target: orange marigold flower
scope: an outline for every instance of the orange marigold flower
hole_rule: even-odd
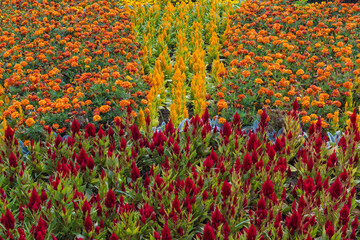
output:
[[[286,102],[290,101],[290,98],[288,97],[283,97],[283,101]]]
[[[275,97],[278,98],[282,97],[282,94],[281,93],[277,93],[276,92]]]
[[[104,105],[100,107],[100,112],[103,113],[107,113],[110,109],[111,107],[107,105]]]
[[[136,118],[137,117],[137,113],[134,111],[132,111],[130,115],[131,117]]]
[[[310,122],[311,118],[308,116],[303,116],[301,119],[303,123],[307,123]]]
[[[218,124],[222,124],[226,123],[226,119],[224,118],[219,118],[218,122],[220,123]]]
[[[313,119],[317,119],[318,118],[316,114],[312,114],[309,116]]]
[[[96,122],[101,120],[101,116],[97,115],[94,115],[93,117],[93,121],[95,121]]]
[[[128,107],[126,106],[130,105],[130,101],[128,100],[121,100],[120,102],[120,106],[124,107]]]
[[[28,127],[31,127],[35,122],[33,118],[28,118],[25,122]]]
[[[220,98],[224,98],[224,93],[222,92],[217,92],[216,96]]]
[[[273,90],[269,90],[265,93],[269,96],[273,96],[274,95],[274,91]]]
[[[251,75],[250,71],[244,70],[242,73],[243,76],[245,77],[249,77]]]
[[[218,101],[217,106],[220,112],[223,108],[228,108],[228,106],[227,102],[223,99],[222,99]]]
[[[334,101],[333,100],[332,105],[339,107],[342,105],[340,101]]]
[[[19,113],[17,112],[13,112],[11,115],[12,120],[13,119],[17,119],[19,117]]]
[[[303,75],[304,74],[304,70],[300,69],[298,71],[297,69],[296,75]]]
[[[328,119],[331,119],[335,116],[331,113],[329,113],[326,115]]]
[[[302,116],[306,116],[307,114],[308,113],[304,110],[300,112],[301,117]]]
[[[262,84],[263,82],[263,80],[259,78],[256,78],[254,82],[258,84]]]
[[[348,81],[344,83],[343,82],[343,87],[345,87],[347,89],[351,90],[353,86],[352,82]]]
[[[283,102],[279,100],[276,100],[274,103],[275,106],[282,106],[283,104]]]

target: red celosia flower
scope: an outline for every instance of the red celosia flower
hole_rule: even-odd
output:
[[[42,219],[41,215],[38,221],[37,227],[33,226],[30,231],[32,232],[31,233],[35,235],[37,240],[37,237],[41,232],[40,239],[44,239],[45,234],[46,236],[47,230],[47,225],[43,218]]]
[[[80,125],[79,123],[75,118],[71,125],[71,130],[74,137],[75,134],[79,134],[80,130]]]
[[[141,133],[139,131],[138,127],[136,125],[132,125],[130,128],[132,134],[132,138],[135,142],[136,141],[141,138]]]
[[[208,156],[203,163],[203,164],[205,168],[205,172],[209,172],[213,166],[214,164],[213,160],[209,157],[211,156]]]
[[[173,146],[173,150],[174,154],[178,156],[180,152],[180,148],[177,142],[175,142]]]
[[[108,132],[108,136],[111,138],[113,138],[115,133],[111,127],[109,127]]]
[[[149,114],[146,118],[146,126],[149,126],[151,122],[151,120]]]
[[[251,157],[247,151],[244,157],[242,166],[242,170],[245,172],[249,171],[251,168],[253,163]],[[255,152],[257,151],[252,151]]]
[[[157,240],[161,240],[161,238],[160,234],[155,231],[154,232],[154,238]]]
[[[161,234],[162,240],[172,240],[171,234],[170,232],[170,228],[169,230],[168,225],[166,221]]]
[[[98,133],[99,138],[102,139],[105,135],[105,133],[101,126],[100,127]]]
[[[224,220],[224,218],[220,211],[219,210],[217,206],[215,210],[212,214],[212,222],[211,224],[215,231],[217,231],[218,228]]]
[[[267,120],[268,116],[266,112],[266,110],[264,110],[261,114],[260,119],[259,130],[263,133],[265,130],[267,126]]]
[[[125,139],[123,138],[122,137],[120,144],[120,150],[123,151],[126,149],[127,143]]]
[[[280,225],[281,219],[282,221],[282,215],[280,209],[275,219],[274,226],[276,228],[278,228]]]
[[[164,154],[164,149],[162,145],[161,143],[157,149],[157,151],[160,157],[161,156]]]
[[[209,116],[208,109],[206,108],[204,113],[202,117],[202,121],[204,125],[205,124],[208,122],[209,118]]]
[[[267,149],[267,153],[269,157],[270,161],[274,160],[274,159],[276,152],[273,146],[274,145],[270,145]]]
[[[356,216],[352,223],[351,224],[351,225],[354,230],[358,229],[359,224],[358,217]]]
[[[93,227],[93,223],[89,213],[88,213],[84,223],[85,229],[88,233],[89,232],[92,231]]]
[[[268,176],[267,179],[264,183],[262,187],[262,193],[263,193],[265,197],[270,198],[271,198],[271,197],[274,192],[274,186],[272,182]]]
[[[238,112],[236,112],[233,117],[232,124],[234,126],[236,126],[240,124],[240,114],[239,116]]]
[[[228,240],[229,239],[230,229],[227,223],[228,222],[225,222],[221,229],[222,229],[222,234],[224,238],[224,240]]]
[[[335,167],[333,166],[337,163],[338,159],[336,155],[335,150],[329,157],[328,161],[327,162],[327,168],[330,168]]]
[[[133,162],[132,166],[131,177],[132,181],[136,181],[140,176],[140,172],[138,168],[137,167],[135,162]]]
[[[312,195],[315,190],[315,185],[313,179],[310,177],[308,177],[303,183],[303,189],[307,194]]]
[[[15,225],[15,220],[13,215],[11,211],[10,212],[8,208],[7,209],[5,215],[1,217],[1,222],[7,230],[12,229],[14,229]]]
[[[105,199],[105,206],[108,208],[113,208],[115,206],[116,200],[114,192],[112,189],[108,189],[110,190],[108,191]]]
[[[328,220],[325,224],[325,227],[326,233],[329,237],[329,239],[331,239],[335,232],[334,226],[333,226],[332,222]]]
[[[277,232],[279,239],[282,239],[283,235],[283,233],[281,225],[280,224],[278,231]]]
[[[251,225],[247,231],[247,240],[256,240],[257,232],[257,231],[254,225]]]
[[[18,166],[17,159],[17,158],[13,152],[11,152],[9,158],[9,163],[10,167],[16,168]]]
[[[204,228],[203,235],[203,240],[215,240],[216,238],[215,239],[215,234],[212,227],[208,224],[210,223],[207,223]]]
[[[87,163],[87,167],[91,170],[93,170],[95,166],[94,159],[93,161],[92,157],[89,157]]]
[[[231,127],[229,123],[227,122],[225,122],[223,126],[221,131],[222,135],[227,137],[229,138],[231,134]]]
[[[342,190],[343,186],[340,180],[339,181],[339,177],[337,177],[335,181],[330,187],[328,190],[332,198],[335,199],[339,198],[342,194],[343,188]]]
[[[109,239],[110,240],[119,240],[118,236],[113,232]]]
[[[250,133],[249,140],[248,138],[247,145],[247,150],[249,151],[253,151],[253,148],[254,150],[256,145],[257,147],[257,137],[255,133]]]
[[[224,200],[226,200],[231,194],[231,186],[229,182],[228,183],[226,179],[225,179],[221,189],[221,193]]]
[[[300,227],[301,219],[300,214],[295,210],[294,209],[292,215],[287,217],[285,223],[285,224],[288,228],[290,230],[290,234],[294,234],[295,231]]]
[[[140,210],[140,214],[146,219],[147,219],[154,213],[153,208],[152,206],[147,203],[145,205],[141,206]]]
[[[347,225],[349,221],[349,206],[347,204],[343,204],[345,205],[341,208],[340,213],[340,223],[343,225]]]
[[[87,135],[91,137],[95,137],[96,135],[96,130],[94,124],[90,123],[86,125],[85,128],[85,133],[87,133]]]
[[[172,204],[173,209],[175,209],[179,214],[181,212],[180,205],[180,203],[177,195],[175,195],[175,198]]]
[[[45,189],[42,189],[42,192],[40,197],[41,201],[41,202],[45,202],[47,199],[47,195]]]
[[[55,147],[57,150],[60,144],[61,142],[62,144],[62,137],[59,135],[58,134],[55,140]]]
[[[14,135],[14,131],[8,126],[5,131],[5,140],[7,143],[11,143],[13,139]]]
[[[100,177],[101,175],[101,179],[104,179],[105,175],[105,173],[104,169],[102,169],[101,173]]]
[[[26,235],[23,229],[19,228],[18,227],[19,239],[17,240],[26,240]]]
[[[170,118],[169,122],[165,125],[165,134],[168,136],[173,134],[175,130],[175,129],[171,120]]]
[[[78,164],[80,164],[80,165],[84,163],[85,164],[87,164],[88,159],[88,155],[87,154],[83,148],[82,147],[78,156],[77,159]]]
[[[345,168],[342,173],[341,171],[340,177],[343,182],[346,182],[348,177],[348,174]]]
[[[295,100],[293,104],[293,111],[297,112],[296,111],[298,110],[299,106],[297,99],[296,97]]]
[[[82,209],[84,216],[87,212],[90,213],[91,209],[91,207],[88,201],[86,200],[85,200],[83,205],[82,208]]]
[[[44,240],[44,237],[41,231],[38,231],[36,235],[36,240]]]
[[[41,202],[40,198],[37,191],[36,190],[34,186],[30,197],[29,202],[27,206],[30,210],[35,211],[35,212],[39,210]]]
[[[322,137],[321,136],[321,132],[319,132],[319,134],[316,140],[315,141],[315,149],[317,153],[319,153],[322,145],[323,143]]]

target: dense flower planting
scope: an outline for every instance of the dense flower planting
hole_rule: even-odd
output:
[[[145,74],[150,70],[153,88],[148,96],[149,106],[147,110],[151,112],[151,116],[156,116],[158,106],[164,106],[170,110],[173,122],[188,116],[181,108],[171,108],[171,104],[186,106],[186,111],[201,115],[207,104],[211,116],[220,115],[223,121],[230,120],[235,112],[239,112],[247,125],[264,109],[268,109],[270,118],[277,119],[292,107],[290,103],[296,98],[301,105],[302,122],[308,127],[320,116],[323,121],[323,127],[330,131],[334,131],[349,124],[349,117],[358,103],[360,62],[359,53],[359,6],[332,2],[299,7],[284,1],[248,1],[236,6],[227,3],[212,4],[208,1],[199,1],[185,5],[157,4],[146,7],[140,4],[133,11],[133,22],[139,22],[137,40],[141,43],[144,54],[141,58]],[[178,68],[187,76],[183,85],[171,84]],[[182,88],[184,92],[175,95],[180,99],[174,99],[171,88]],[[156,68],[156,61],[160,62],[161,67]],[[153,98],[158,95],[162,101]],[[183,114],[179,114],[177,109],[181,110]]]
[[[204,0],[191,1],[73,0],[3,0],[0,10],[0,134],[0,239],[148,239],[155,240],[188,239],[210,240],[221,239],[359,239],[359,199],[357,191],[359,187],[360,116],[358,112],[360,87],[360,62],[359,5],[336,2],[306,5],[303,1],[294,4],[283,0],[250,1]]]
[[[21,151],[12,129],[8,127],[5,134],[5,140],[1,145],[1,157],[0,168],[3,173],[0,178],[2,238],[65,239],[179,239],[183,237],[191,239],[314,239],[321,236],[325,239],[355,239],[359,220],[353,213],[356,206],[356,195],[355,184],[358,173],[359,134],[355,112],[351,117],[350,129],[341,137],[338,146],[328,146],[326,137],[321,134],[321,119],[311,126],[305,138],[301,133],[296,101],[293,109],[285,118],[285,132],[273,142],[267,139],[267,116],[265,110],[261,115],[261,121],[256,132],[245,134],[241,131],[240,117],[237,113],[231,122],[226,122],[220,132],[210,127],[208,111],[200,119],[197,114],[183,129],[175,128],[170,120],[164,130],[149,134],[150,119],[146,120],[147,129],[141,133],[135,124],[129,108],[129,116],[105,132],[102,128],[97,130],[91,122],[82,129],[75,119],[71,125],[72,135],[64,139],[49,129],[46,143],[31,143],[27,156]]]
[[[1,10],[0,49],[0,77],[1,81],[0,92],[0,104],[2,108],[2,120],[6,120],[8,125],[18,128],[25,125],[25,137],[29,138],[41,134],[43,126],[49,125],[59,133],[65,132],[69,126],[70,121],[76,117],[82,124],[88,121],[105,123],[113,121],[114,117],[123,115],[127,106],[131,105],[137,112],[141,107],[141,101],[146,93],[147,85],[141,78],[141,68],[136,60],[139,52],[139,45],[136,41],[133,29],[134,25],[129,19],[129,14],[116,3],[106,2],[100,2],[91,0],[78,3],[37,1],[18,1],[14,3],[5,1]]]
[[[301,106],[302,122],[308,126],[320,116],[323,118],[323,127],[334,130],[345,125],[354,108],[358,106],[360,63],[359,6],[351,4],[342,4],[331,2],[319,4],[314,4],[300,8],[293,5],[288,5],[281,1],[265,1],[260,4],[250,2],[243,7],[236,9],[236,13],[229,17],[233,21],[225,33],[227,37],[223,44],[222,52],[229,62],[229,67],[226,72],[227,76],[218,88],[218,94],[224,97],[229,103],[230,116],[236,108],[244,112],[255,112],[259,109],[269,108],[273,111],[281,111],[288,108],[293,99],[297,98]]]

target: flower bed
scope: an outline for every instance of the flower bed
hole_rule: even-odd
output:
[[[44,132],[42,129],[44,125],[49,125],[60,134],[66,132],[72,119],[76,118],[84,124],[88,121],[106,123],[113,121],[116,116],[122,117],[128,104],[137,112],[144,105],[140,102],[146,94],[147,86],[142,79],[141,68],[137,61],[139,49],[139,45],[135,40],[134,25],[129,19],[129,15],[115,3],[108,2],[84,1],[80,3],[54,2],[41,4],[36,2],[18,1],[17,4],[6,4],[2,12],[0,42],[1,48],[0,57],[1,61],[0,72],[1,85],[0,100],[2,120],[6,120],[9,126],[23,129],[22,137],[26,139],[34,138],[39,139]]]
[[[326,136],[321,135],[321,119],[309,129],[307,140],[301,135],[296,102],[293,109],[285,118],[285,132],[273,142],[267,140],[267,114],[263,111],[257,132],[242,133],[239,115],[235,115],[233,121],[225,123],[220,133],[211,129],[207,110],[201,119],[197,116],[179,132],[169,121],[164,130],[149,134],[149,118],[145,132],[139,132],[130,113],[124,121],[117,121],[115,128],[96,130],[93,124],[88,124],[83,130],[75,119],[71,124],[72,136],[64,140],[49,129],[46,144],[31,142],[30,154],[24,157],[10,127],[6,131],[5,140],[0,146],[2,151],[0,169],[3,173],[0,183],[2,211],[0,236],[13,238],[54,239],[178,239],[182,237],[201,239],[234,239],[283,238],[314,239],[318,237],[355,239],[359,220],[353,215],[356,204],[356,191],[354,187],[358,177],[358,160],[359,134],[355,112],[352,116],[349,131],[342,136],[338,146],[327,147]]]
[[[360,116],[356,114],[359,100],[359,5],[331,3],[304,6],[286,5],[284,1],[239,2],[202,0],[178,4],[165,1],[145,5],[141,2],[130,6],[122,1],[5,1],[0,9],[0,111],[2,124],[0,134],[0,239],[145,239],[158,240],[181,239],[358,239],[358,211]]]

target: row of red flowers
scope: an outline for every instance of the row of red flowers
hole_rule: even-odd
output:
[[[351,120],[351,126],[336,146],[328,146],[326,137],[321,134],[321,119],[309,128],[307,139],[302,135],[298,115],[298,106],[296,101],[293,109],[285,118],[284,133],[271,142],[267,138],[267,116],[264,110],[257,131],[246,134],[241,131],[240,115],[235,115],[232,122],[226,122],[220,132],[211,128],[207,110],[201,119],[197,115],[180,131],[169,122],[163,131],[153,132],[149,129],[139,130],[130,113],[124,121],[117,121],[115,126],[106,130],[97,129],[90,122],[83,130],[75,119],[71,126],[72,135],[64,140],[49,128],[46,142],[31,142],[28,155],[23,154],[12,129],[7,127],[4,141],[0,143],[0,196],[1,206],[0,239],[116,239],[179,239],[183,237],[201,239],[280,239],[284,238],[313,239],[321,236],[325,239],[356,239],[359,219],[355,216],[356,200],[355,184],[358,180],[358,149],[360,137],[354,111]],[[151,121],[146,118],[147,127]]]

